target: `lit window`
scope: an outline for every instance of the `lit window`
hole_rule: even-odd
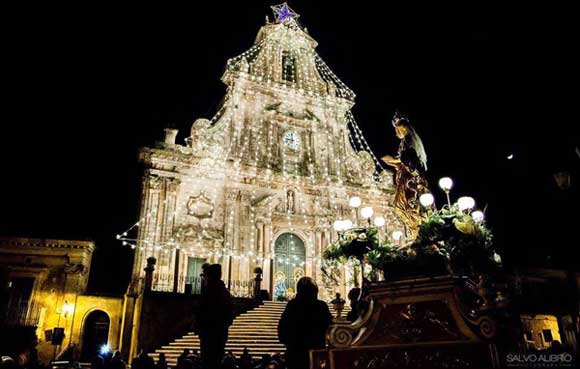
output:
[[[282,54],[282,76],[283,80],[290,82],[296,82],[296,74],[295,57],[291,55],[285,50]]]

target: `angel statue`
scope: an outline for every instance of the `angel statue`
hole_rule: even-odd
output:
[[[428,184],[425,178],[425,173],[427,169],[427,156],[422,141],[409,121],[406,117],[398,112],[396,112],[393,118],[392,123],[395,129],[396,136],[400,139],[399,149],[396,157],[388,155],[382,158],[385,163],[395,168],[396,172],[395,183],[396,181],[396,191],[394,200],[394,204],[397,214],[403,222],[407,232],[407,236],[411,239],[415,239],[418,231],[420,219],[420,209],[419,196],[424,193],[429,192]]]

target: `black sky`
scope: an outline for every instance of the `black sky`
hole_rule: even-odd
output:
[[[334,72],[357,94],[354,114],[377,156],[395,152],[397,145],[389,120],[397,107],[408,114],[423,139],[429,156],[430,180],[436,196],[444,198],[436,188],[436,179],[447,174],[456,180],[454,195],[472,194],[481,207],[488,205],[488,218],[507,261],[563,264],[577,268],[579,263],[569,256],[577,248],[579,159],[572,149],[580,144],[574,107],[577,103],[575,39],[573,24],[566,21],[565,10],[477,7],[410,4],[407,8],[388,2],[356,2],[292,1],[288,2],[301,16],[300,21],[319,43],[318,52]],[[181,140],[195,118],[212,116],[226,91],[220,79],[227,59],[248,50],[274,1],[253,1],[209,4],[167,8],[140,4],[124,8],[95,4],[91,7],[36,8],[12,10],[5,28],[3,45],[5,104],[2,114],[2,175],[0,181],[0,235],[95,239],[98,249],[91,286],[96,290],[109,290],[113,280],[122,292],[132,255],[115,241],[114,236],[137,220],[140,189],[140,169],[137,162],[138,148],[159,140],[162,128],[170,123],[181,129]],[[572,170],[574,188],[565,192],[558,190],[551,175],[558,169]]]

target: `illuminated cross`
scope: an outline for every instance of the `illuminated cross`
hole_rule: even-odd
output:
[[[283,3],[278,5],[272,6],[271,7],[274,13],[276,20],[277,23],[281,23],[289,19],[294,19],[299,17],[299,15],[295,12],[288,6],[286,2]]]

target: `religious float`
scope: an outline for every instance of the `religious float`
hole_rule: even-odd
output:
[[[386,156],[383,160],[396,169],[396,190],[394,205],[400,220],[404,223],[407,242],[403,244],[386,237],[380,237],[376,227],[356,225],[345,227],[338,223],[339,239],[324,252],[325,270],[329,278],[334,278],[339,264],[351,263],[360,276],[361,288],[355,290],[352,315],[347,318],[337,317],[328,334],[329,349],[311,352],[311,368],[353,369],[358,368],[493,368],[501,366],[499,353],[504,340],[508,341],[507,328],[509,318],[506,307],[505,285],[501,283],[501,259],[493,247],[491,231],[485,225],[483,212],[475,209],[475,201],[469,197],[459,198],[455,204],[451,203],[449,193],[453,182],[448,178],[443,178],[438,185],[447,193],[447,203],[438,209],[425,179],[426,157],[421,140],[406,117],[396,114],[392,122],[401,144],[396,157]]]

